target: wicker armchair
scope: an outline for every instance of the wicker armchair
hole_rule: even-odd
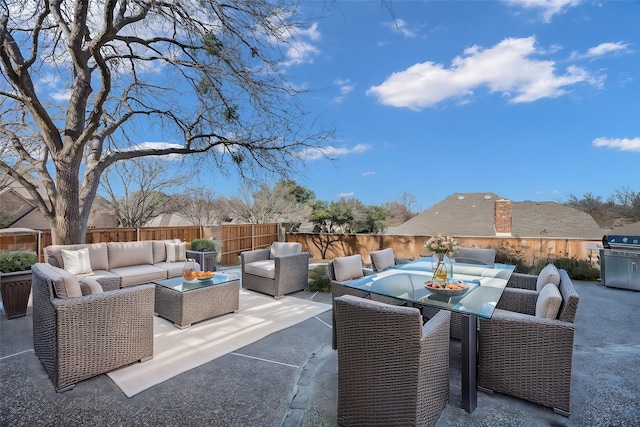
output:
[[[575,320],[579,297],[565,270],[559,270],[560,278],[559,290],[562,299],[556,319],[548,319],[535,316],[535,303],[530,302],[537,297],[538,291],[506,288],[498,306],[503,308],[495,311],[491,319],[479,319],[479,355],[478,386],[485,390],[508,394],[523,399],[550,407],[556,412],[566,416],[570,415],[570,399]],[[509,307],[512,311],[505,311],[503,307]]]
[[[443,310],[423,326],[420,312],[417,308],[400,307],[347,295],[336,299],[336,312],[338,343],[338,424],[342,426],[360,425],[373,426],[410,425],[433,426],[446,406],[449,396],[449,326],[450,312]]]
[[[134,286],[107,292],[64,299],[56,297],[53,282],[51,278],[57,268],[48,264],[36,264],[32,266],[33,306],[33,336],[35,353],[40,360],[57,391],[65,391],[72,388],[78,382],[135,362],[149,360],[153,355],[154,285]]]
[[[308,287],[309,262],[309,252],[302,252],[302,244],[296,243],[274,242],[270,248],[241,252],[242,287],[247,289],[256,291],[279,298],[290,293],[303,290]]]

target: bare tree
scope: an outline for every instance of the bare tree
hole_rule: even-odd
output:
[[[415,196],[405,191],[399,197],[398,201],[389,202],[384,206],[389,213],[388,225],[393,226],[397,226],[407,221],[416,215],[414,211],[414,207],[416,200]]]
[[[305,23],[297,18],[295,2],[262,0],[227,2],[212,0],[159,1],[152,0],[14,0],[0,4],[0,142],[2,153],[0,168],[27,189],[50,224],[54,244],[83,243],[90,209],[104,171],[115,162],[149,156],[205,154],[208,162],[222,172],[234,166],[241,175],[252,178],[261,171],[286,175],[302,150],[320,148],[331,133],[299,107],[299,90],[287,80],[282,63]],[[27,165],[46,190],[41,195],[31,180],[18,172],[18,165]],[[165,135],[172,143],[149,144],[139,135]],[[50,88],[57,84],[58,94]]]
[[[180,199],[178,208],[178,212],[193,224],[200,226],[218,224],[230,216],[231,209],[228,201],[225,197],[216,198],[215,194],[212,190],[205,188],[193,188],[188,190]]]
[[[267,184],[260,185],[260,188],[252,193],[247,187],[243,190],[240,197],[231,199],[232,209],[235,216],[239,219],[246,222],[253,223],[286,222],[300,222],[306,219],[311,213],[311,208],[304,203],[299,203],[296,197],[297,195],[296,190],[301,187],[296,186],[292,187],[289,181],[282,180],[277,182],[272,190]]]
[[[187,179],[185,175],[173,175],[166,170],[166,165],[161,160],[152,158],[136,158],[116,163],[103,175],[101,186],[106,194],[108,202],[116,215],[119,225],[125,227],[141,227],[155,217],[164,213],[170,213],[176,210],[176,206],[167,192],[174,191],[184,185]]]

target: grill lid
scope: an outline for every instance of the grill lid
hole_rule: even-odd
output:
[[[612,235],[606,236],[606,234],[603,238],[603,246],[606,248],[635,248],[640,249],[640,236],[616,235]]]

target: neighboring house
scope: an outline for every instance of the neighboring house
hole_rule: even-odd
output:
[[[428,236],[438,234],[448,234],[460,237],[507,237],[532,238],[539,237],[558,238],[601,239],[605,233],[590,215],[569,206],[555,202],[512,202],[493,193],[456,193],[397,227],[390,227],[385,234],[392,235],[418,235]]]
[[[50,229],[50,224],[40,212],[37,207],[29,192],[15,182],[11,182],[4,188],[0,192],[0,205],[4,213],[9,215],[9,221],[5,228],[26,228],[40,230],[45,230]],[[109,207],[107,202],[103,197],[96,195],[89,217],[87,226],[90,228],[108,228],[117,227],[117,220],[115,215]]]
[[[607,231],[607,235],[617,235],[636,236],[640,236],[640,222],[633,223],[611,229]]]
[[[174,213],[165,213],[153,218],[144,225],[144,227],[166,227],[187,226],[191,226],[195,225],[188,219],[178,214]]]

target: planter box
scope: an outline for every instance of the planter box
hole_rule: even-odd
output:
[[[216,271],[216,266],[215,264],[217,255],[217,251],[203,252],[187,250],[186,253],[187,258],[191,258],[196,260],[200,266],[203,271]]]
[[[28,302],[31,291],[32,274],[30,270],[22,271],[7,273],[0,273],[0,291],[5,313],[8,319],[11,319],[26,316]]]

